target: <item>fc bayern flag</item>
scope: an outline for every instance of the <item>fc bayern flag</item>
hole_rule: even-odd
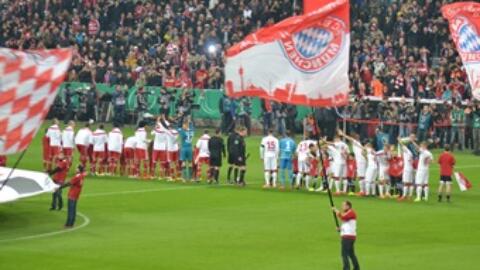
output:
[[[459,172],[455,172],[454,175],[457,182],[461,191],[466,191],[472,188],[472,186],[471,182],[467,179],[463,173]]]
[[[70,64],[72,53],[70,49],[39,50],[33,51],[21,51],[4,48],[0,48],[0,154],[3,155],[16,153],[26,149],[40,127],[54,100],[59,87],[64,80],[65,76]]]
[[[291,17],[274,25],[263,28],[247,36],[244,40],[228,49],[226,53],[225,80],[226,91],[228,95],[233,97],[246,96],[254,96],[287,103],[314,106],[340,106],[348,103],[349,80],[348,75],[349,49],[350,44],[349,21],[349,2],[345,0],[330,0],[318,9],[305,15]]]
[[[470,2],[459,2],[451,4],[442,7],[442,14],[449,22],[450,31],[467,73],[472,89],[473,97],[476,99],[480,99],[480,3]]]

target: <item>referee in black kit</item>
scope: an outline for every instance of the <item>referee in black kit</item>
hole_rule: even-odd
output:
[[[221,129],[217,128],[215,132],[215,135],[210,138],[208,144],[208,149],[210,153],[209,163],[211,171],[210,172],[211,177],[214,179],[216,184],[220,183],[219,182],[219,172],[220,168],[222,165],[222,158],[226,155],[225,151],[225,147],[223,139],[221,136]]]
[[[238,127],[236,131],[229,136],[227,143],[228,154],[229,164],[230,165],[227,177],[228,182],[230,182],[231,170],[233,166],[234,173],[234,182],[241,186],[245,186],[245,182],[246,162],[246,147],[244,137],[246,136],[247,132],[246,128],[242,127]]]

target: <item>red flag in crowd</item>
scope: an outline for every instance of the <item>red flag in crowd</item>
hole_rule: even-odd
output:
[[[41,50],[33,51],[21,51],[3,48],[0,48],[0,155],[11,154],[19,152],[23,150],[28,146],[40,127],[56,96],[57,90],[63,81],[70,64],[72,53],[70,49]]]
[[[232,46],[226,53],[225,79],[226,91],[229,96],[237,97],[242,96],[255,96],[286,103],[316,106],[327,106],[344,105],[348,103],[349,80],[348,73],[350,37],[349,28],[349,2],[345,0],[325,0],[320,8],[305,15],[291,17],[274,25],[263,28],[249,35],[242,41]]]
[[[475,99],[480,99],[480,3],[470,2],[459,2],[447,5],[442,7],[442,15],[449,21],[449,25],[451,36],[455,43],[459,54],[461,58],[469,79],[472,88],[472,92]]]

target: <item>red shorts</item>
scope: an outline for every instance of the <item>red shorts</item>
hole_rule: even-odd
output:
[[[124,148],[124,159],[127,160],[133,160],[134,158],[134,149],[132,148]]]
[[[56,156],[61,153],[61,148],[58,146],[50,146],[49,149],[49,158],[52,158]]]
[[[135,149],[135,159],[140,160],[148,160],[148,156],[147,151],[146,149]]]
[[[76,146],[78,151],[80,154],[81,155],[86,156],[87,154],[87,147],[84,145],[79,145],[77,144]]]
[[[102,151],[95,151],[94,150],[93,155],[94,160],[101,160],[105,159],[106,155],[106,153]]]
[[[63,148],[63,154],[67,157],[72,157],[73,153],[73,148]]]
[[[7,160],[6,156],[2,155],[0,155],[0,166],[6,166],[6,162]]]
[[[109,151],[109,158],[111,159],[118,160],[120,159],[120,155],[122,155],[118,152],[112,151]]]
[[[209,157],[199,157],[198,160],[198,164],[207,164],[211,163],[209,161]]]
[[[159,161],[160,162],[167,162],[167,151],[163,150],[153,150],[152,157],[152,161],[155,162]]]
[[[169,151],[168,154],[168,161],[173,162],[177,162],[179,159],[179,152],[177,151]]]

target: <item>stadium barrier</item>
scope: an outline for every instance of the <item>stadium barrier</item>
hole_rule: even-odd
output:
[[[223,90],[217,89],[192,89],[195,93],[194,103],[199,105],[200,109],[194,111],[195,118],[202,119],[217,120],[221,119],[221,114],[219,108],[219,103],[223,95]],[[158,99],[160,96],[160,87],[145,86],[144,89],[147,96],[148,107],[149,113],[156,115],[159,113],[159,108]],[[59,90],[59,95],[64,102],[63,92],[66,86],[69,85],[70,89],[76,92],[84,92],[89,89],[91,84],[78,82],[71,82],[67,83],[64,83]],[[127,90],[127,97],[126,110],[130,112],[134,111],[137,105],[136,102],[137,87],[133,87]],[[251,119],[260,119],[262,116],[261,100],[256,97],[251,97]],[[107,94],[112,94],[115,90],[115,85],[100,84],[96,84],[96,88],[101,97]],[[297,106],[297,120],[303,119],[308,114],[312,112],[312,108],[301,106]],[[75,108],[78,108],[80,103],[79,94],[77,94],[72,97],[72,102]],[[169,89],[169,91],[174,91],[176,94],[177,100],[184,89]],[[170,102],[170,112],[173,114],[175,106],[175,102]]]

